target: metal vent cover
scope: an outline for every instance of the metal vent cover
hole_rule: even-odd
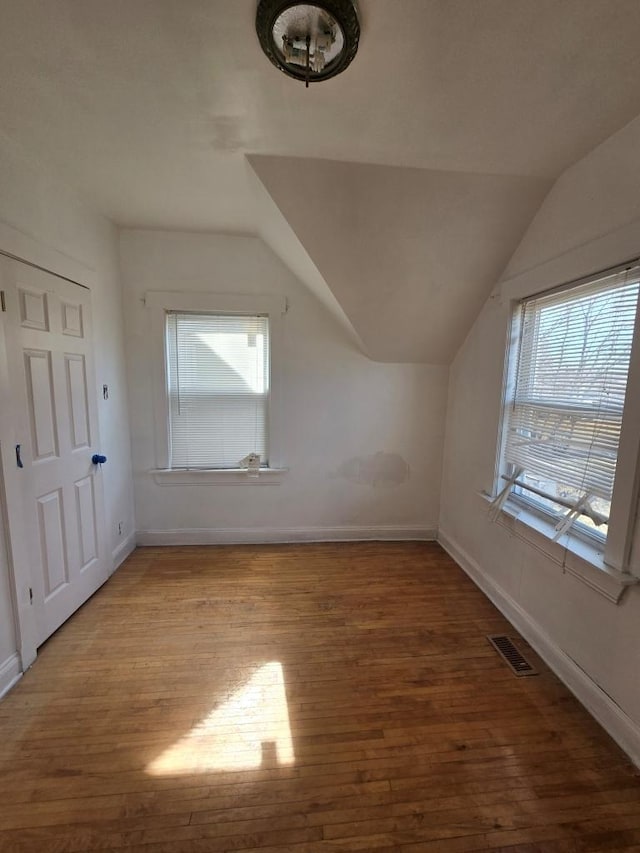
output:
[[[530,676],[539,674],[535,668],[520,652],[509,637],[505,635],[489,635],[487,638],[491,644],[517,677]]]

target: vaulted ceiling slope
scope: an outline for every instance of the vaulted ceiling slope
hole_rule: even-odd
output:
[[[448,363],[456,352],[492,286],[496,282],[549,188],[549,180],[354,164],[318,160],[252,156],[249,161],[342,306],[371,357],[381,361]]]
[[[331,309],[358,332],[373,358],[448,361],[550,184],[561,172],[640,113],[640,2],[629,0],[359,0],[362,28],[359,54],[344,74],[308,89],[275,70],[261,52],[254,32],[255,0],[0,0],[0,113],[3,131],[15,145],[78,189],[97,208],[122,226],[260,233]],[[246,156],[276,203],[256,203],[256,181]],[[285,183],[287,170],[306,189],[294,191]]]

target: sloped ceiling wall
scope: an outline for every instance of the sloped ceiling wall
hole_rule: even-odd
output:
[[[368,165],[300,158],[249,156],[249,162],[313,261],[354,327],[370,357],[378,361],[447,364],[458,349],[489,292],[506,265],[552,182],[541,178],[487,175]]]

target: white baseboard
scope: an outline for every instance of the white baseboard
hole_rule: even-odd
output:
[[[113,565],[112,572],[115,572],[124,561],[132,552],[136,546],[136,534],[132,533],[121,542],[112,552]]]
[[[207,528],[164,530],[142,530],[137,532],[137,545],[144,546],[231,544],[252,544],[339,541],[404,541],[408,540],[429,541],[435,540],[437,533],[436,527],[410,526],[354,526],[299,528],[223,528],[217,529]]]
[[[0,665],[0,698],[5,695],[22,676],[20,660],[18,653],[14,653]]]
[[[441,529],[438,534],[438,541],[447,552],[504,615],[590,713],[627,754],[636,766],[640,767],[640,727],[560,648],[536,621],[509,595],[487,575],[476,561]]]

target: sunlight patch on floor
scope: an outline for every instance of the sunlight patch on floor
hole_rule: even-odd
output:
[[[248,681],[227,700],[216,708],[201,722],[147,766],[147,772],[153,775],[181,775],[203,772],[257,769],[262,766],[284,766],[293,764],[295,759],[282,666],[279,662],[270,662],[257,669]]]

